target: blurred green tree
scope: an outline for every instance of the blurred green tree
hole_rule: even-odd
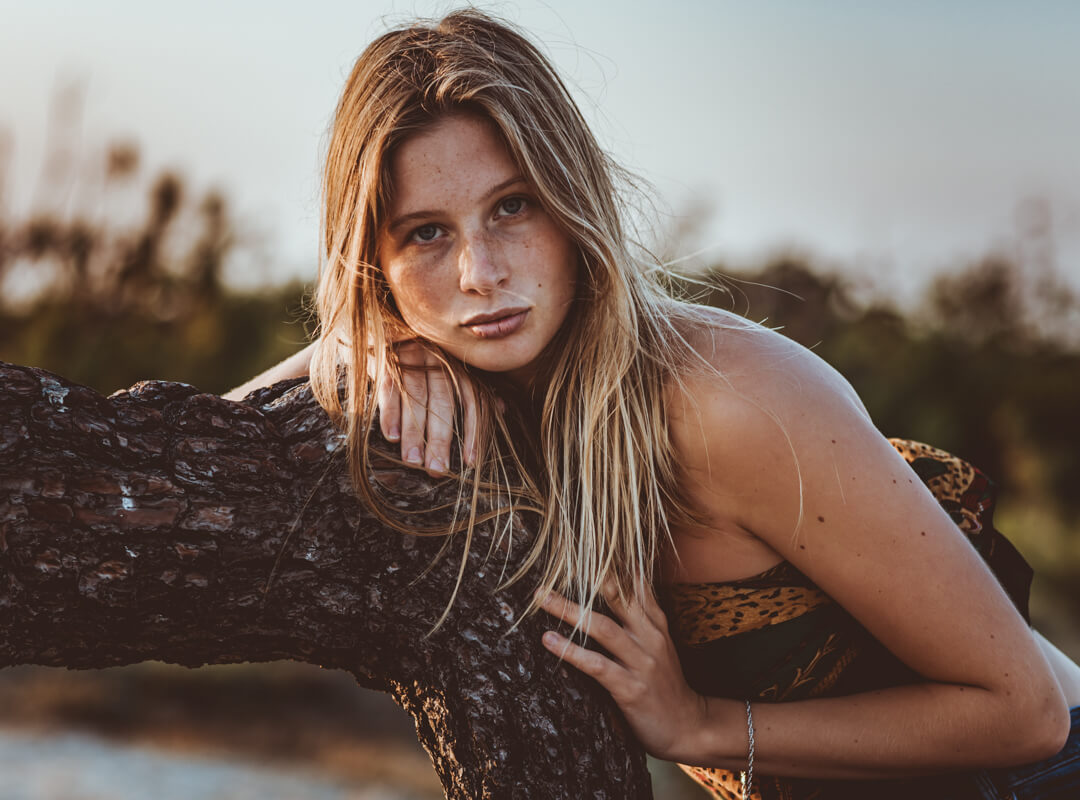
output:
[[[198,200],[194,215],[198,223],[183,232],[176,231],[178,219],[189,214],[189,191],[180,175],[165,170],[154,178],[147,193],[145,218],[136,230],[119,229],[108,219],[99,222],[39,213],[21,221],[0,220],[0,359],[42,366],[107,393],[147,377],[190,382],[208,391],[222,392],[299,348],[304,343],[304,287],[297,282],[245,294],[225,289],[222,280],[223,269],[237,242],[225,196],[212,189]],[[115,145],[107,151],[105,173],[111,181],[128,180],[138,164],[138,150],[129,145]]]

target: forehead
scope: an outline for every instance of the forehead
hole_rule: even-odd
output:
[[[491,187],[507,180],[518,172],[516,165],[498,131],[490,121],[475,114],[460,113],[440,119],[404,140],[391,154],[390,169],[393,190],[389,199],[391,216],[410,213],[419,209],[435,208],[447,203],[464,201],[481,196]]]

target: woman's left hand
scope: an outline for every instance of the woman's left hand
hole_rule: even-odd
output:
[[[704,729],[707,710],[707,700],[691,689],[685,681],[675,647],[668,630],[667,620],[649,587],[642,605],[634,601],[623,604],[613,591],[604,591],[604,598],[622,624],[598,612],[587,612],[584,620],[579,605],[553,592],[540,604],[544,610],[572,625],[581,620],[590,637],[605,648],[613,658],[583,647],[552,631],[547,631],[542,638],[546,648],[596,680],[609,691],[648,753],[661,759],[677,761],[694,750],[692,739]]]

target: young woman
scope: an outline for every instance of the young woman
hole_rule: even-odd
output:
[[[847,382],[813,354],[777,334],[729,314],[676,302],[662,293],[653,266],[637,262],[626,241],[617,167],[601,151],[556,73],[535,47],[510,27],[469,9],[387,33],[368,47],[352,70],[336,112],[324,177],[324,255],[317,295],[320,335],[313,348],[269,377],[309,368],[316,397],[346,428],[356,486],[365,492],[368,436],[382,398],[384,431],[403,441],[403,458],[435,474],[454,474],[469,490],[501,492],[516,502],[508,460],[526,477],[525,493],[543,506],[541,533],[529,560],[541,576],[535,605],[588,633],[605,654],[550,631],[543,643],[610,691],[649,753],[687,765],[720,796],[791,797],[881,796],[944,797],[963,791],[997,792],[1011,778],[979,770],[1034,763],[1075,775],[1079,767],[1045,761],[1061,751],[1070,730],[1070,706],[1080,705],[1080,669],[1031,630],[981,556],[1008,548],[978,512],[990,503],[977,472],[939,452],[883,439]],[[447,385],[467,396],[464,447],[469,470],[450,461]],[[938,501],[950,490],[963,498],[960,527]],[[602,595],[610,613],[587,612]],[[921,463],[926,486],[908,462]],[[756,774],[741,788],[738,774]]]

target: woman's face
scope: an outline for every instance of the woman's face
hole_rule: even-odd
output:
[[[577,274],[577,247],[542,208],[532,185],[523,178],[493,125],[482,117],[462,113],[444,118],[401,143],[391,159],[392,195],[386,221],[378,232],[378,259],[404,321],[415,331],[465,363],[487,371],[508,373],[515,380],[526,381],[534,374],[537,358],[563,324],[574,297]]]

